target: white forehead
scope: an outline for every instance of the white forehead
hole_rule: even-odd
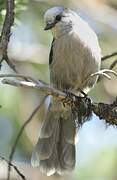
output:
[[[62,13],[64,11],[64,7],[54,7],[49,9],[45,12],[44,17],[45,22],[46,21],[50,21],[54,20],[57,15]]]

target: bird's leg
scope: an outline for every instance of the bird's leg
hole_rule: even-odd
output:
[[[87,98],[88,95],[81,89],[79,87],[78,91],[83,95],[83,97]]]

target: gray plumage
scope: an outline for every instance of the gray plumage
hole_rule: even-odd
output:
[[[50,66],[50,74],[51,84],[55,87],[61,90],[68,90],[78,95],[79,93],[79,89],[83,90],[86,94],[95,84],[97,79],[98,78],[94,77],[87,82],[87,78],[92,74],[100,70],[101,54],[100,49],[97,37],[93,30],[89,26],[85,21],[80,18],[77,14],[69,9],[61,7],[55,7],[48,10],[45,14],[44,18],[46,22],[46,26],[45,30],[51,29],[54,39],[52,43],[49,60]],[[33,153],[32,158],[32,162],[33,166],[40,166],[40,170],[48,175],[51,175],[57,172],[57,173],[61,174],[74,169],[75,165],[75,141],[76,129],[75,120],[76,118],[73,114],[70,108],[69,109],[62,106],[63,105],[53,98],[47,112],[46,117],[43,123],[40,134],[39,139]]]

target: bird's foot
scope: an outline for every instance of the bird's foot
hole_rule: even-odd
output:
[[[67,104],[68,105],[72,107],[75,107],[73,106],[77,103],[75,102],[78,102],[81,98],[88,99],[88,95],[84,92],[82,91],[84,90],[79,89],[79,92],[84,96],[78,96],[74,94],[75,93],[68,91],[70,90],[66,90],[64,91],[66,95],[66,96],[62,101],[64,108]]]
[[[63,100],[62,102],[64,107],[67,105],[69,106],[73,106],[73,105],[75,101],[77,96],[73,93],[67,90],[63,91],[65,92],[66,96]]]

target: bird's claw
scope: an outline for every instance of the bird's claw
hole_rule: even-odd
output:
[[[72,106],[74,104],[76,96],[71,92],[69,91],[64,91],[66,95],[66,96],[62,101],[64,107],[67,105]]]
[[[66,96],[62,101],[64,107],[67,105],[73,107],[75,106],[75,104],[78,100],[79,99],[85,97],[83,98],[87,98],[87,94],[86,94],[81,90],[79,90],[80,92],[83,96],[77,96],[73,93],[69,91],[64,91],[66,95]]]

